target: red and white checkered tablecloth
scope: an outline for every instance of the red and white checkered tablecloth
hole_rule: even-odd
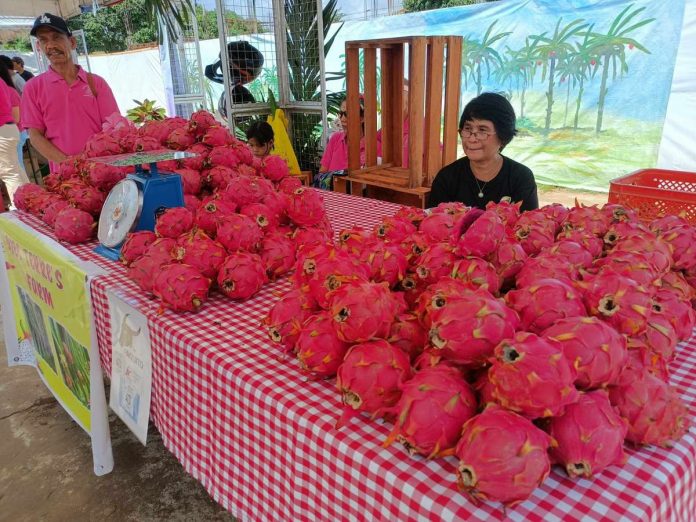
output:
[[[152,417],[167,447],[220,504],[243,521],[311,521],[365,520],[374,521],[441,520],[630,521],[696,520],[696,439],[693,429],[671,449],[651,447],[628,451],[629,461],[622,467],[614,466],[590,480],[571,480],[557,467],[528,501],[506,511],[493,502],[475,506],[455,487],[455,457],[431,461],[410,457],[398,443],[385,450],[381,446],[391,426],[359,416],[339,431],[333,427],[342,406],[333,381],[306,381],[294,359],[283,359],[258,325],[271,305],[290,284],[285,280],[269,285],[251,300],[239,304],[215,295],[198,314],[157,313],[158,303],[147,298],[125,276],[124,268],[95,255],[88,246],[69,247],[75,253],[108,269],[108,275],[94,279],[92,291],[102,365],[110,373],[110,329],[106,290],[116,290],[149,318],[153,366]],[[328,215],[337,231],[354,224],[369,227],[399,208],[394,204],[325,192]],[[680,345],[672,367],[672,382],[688,405],[693,419],[696,408],[696,333],[689,341]],[[31,218],[26,220],[49,236],[51,232]]]

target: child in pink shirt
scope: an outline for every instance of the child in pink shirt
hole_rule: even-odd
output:
[[[339,119],[342,130],[331,135],[328,142],[321,160],[320,172],[341,171],[348,169],[348,150],[347,135],[346,131],[348,124],[346,108],[346,101],[344,100],[340,105]],[[361,137],[360,146],[360,161],[361,165],[365,165],[365,150],[364,137]],[[361,102],[361,123],[362,121],[363,108]]]
[[[19,130],[16,124],[15,115],[17,108],[17,99],[18,95],[15,89],[8,86],[4,81],[0,80],[0,178],[5,184],[11,201],[13,202],[14,194],[18,187],[29,182],[28,178],[19,164],[18,145],[20,137]]]

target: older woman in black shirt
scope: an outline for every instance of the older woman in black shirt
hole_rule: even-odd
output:
[[[459,129],[465,156],[446,166],[439,171],[432,184],[429,203],[432,208],[440,203],[458,201],[472,207],[484,208],[489,201],[500,202],[502,198],[509,197],[512,202],[522,202],[521,210],[529,210],[538,208],[537,188],[532,171],[525,166],[501,154],[505,146],[512,141],[517,132],[515,127],[516,119],[514,109],[506,98],[497,93],[483,93],[469,102],[465,107],[459,122]]]

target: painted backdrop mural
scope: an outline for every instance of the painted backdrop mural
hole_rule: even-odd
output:
[[[560,1],[554,0],[510,0],[385,18],[343,25],[327,59],[327,70],[337,70],[331,65],[343,62],[344,41],[411,35],[463,35],[462,105],[482,91],[500,91],[510,99],[517,113],[519,134],[505,151],[507,155],[530,166],[539,183],[603,191],[608,191],[610,180],[640,168],[654,167],[656,163],[681,31],[684,0],[665,2],[638,0],[630,2],[611,0]],[[344,87],[334,81],[328,88],[338,90]]]

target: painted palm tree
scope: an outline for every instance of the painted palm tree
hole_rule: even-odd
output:
[[[597,70],[597,63],[591,52],[591,48],[588,44],[594,25],[590,25],[588,29],[583,33],[584,39],[580,42],[576,42],[574,51],[566,57],[566,60],[558,64],[556,73],[562,83],[566,82],[567,87],[566,98],[566,102],[563,125],[566,126],[569,106],[571,88],[575,89],[577,86],[577,94],[575,104],[575,110],[573,128],[577,130],[582,97],[584,93],[584,89],[585,81],[595,77]]]
[[[532,35],[531,38],[535,38],[539,42],[535,49],[535,54],[538,65],[543,65],[542,74],[542,82],[548,77],[548,86],[546,94],[547,102],[545,125],[545,133],[550,130],[552,112],[554,101],[554,90],[556,71],[556,67],[559,61],[564,61],[574,50],[571,40],[585,29],[587,26],[582,19],[578,19],[571,22],[561,28],[562,18],[557,23],[554,32],[552,36],[546,36],[546,32],[540,35]]]
[[[625,52],[627,46],[631,50],[635,48],[650,55],[649,50],[636,40],[627,35],[656,20],[652,18],[636,21],[636,17],[646,8],[642,7],[632,10],[633,3],[620,12],[610,26],[606,34],[592,32],[587,43],[590,52],[602,68],[602,72],[598,104],[598,111],[595,132],[599,133],[602,128],[603,113],[608,89],[607,84],[610,66],[612,70],[612,80],[618,75],[622,75],[629,71]]]
[[[493,29],[497,22],[495,20],[488,28],[482,39],[480,41],[469,36],[465,37],[463,47],[463,62],[477,86],[477,95],[481,93],[482,89],[482,68],[485,66],[487,70],[487,77],[491,77],[491,69],[492,65],[496,69],[502,65],[502,59],[500,55],[492,46],[495,43],[508,36],[511,32],[505,32],[493,34]]]
[[[532,85],[536,70],[534,55],[534,51],[537,41],[532,39],[532,42],[528,36],[524,46],[518,50],[514,50],[506,46],[503,62],[495,74],[496,77],[500,83],[508,82],[509,88],[514,83],[517,91],[520,95],[520,108],[518,116],[523,119],[525,110],[525,97],[527,88]]]

